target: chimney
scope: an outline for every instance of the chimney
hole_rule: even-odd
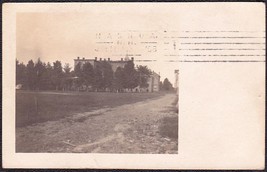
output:
[[[121,58],[121,61],[123,61],[123,58]]]
[[[95,57],[95,61],[97,61],[97,57]]]
[[[79,57],[76,58],[79,59]]]
[[[134,61],[134,57],[132,57],[131,60]]]
[[[100,61],[102,61],[102,58],[100,58]]]
[[[106,58],[104,58],[104,61],[106,61]]]
[[[110,58],[108,58],[108,61],[110,61]]]
[[[85,60],[84,56],[83,59],[84,60]]]

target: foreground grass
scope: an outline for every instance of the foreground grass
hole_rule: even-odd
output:
[[[159,129],[160,133],[163,137],[168,137],[172,139],[177,140],[178,138],[178,114],[177,116],[167,117],[163,118],[162,122]]]
[[[169,112],[175,114],[174,116],[170,116],[163,118],[161,124],[159,128],[160,134],[161,135],[164,137],[168,137],[172,139],[177,140],[178,138],[178,109],[176,105],[177,105],[178,101],[178,98],[177,95],[173,103],[171,108],[169,108]]]
[[[47,92],[29,92],[20,90],[16,92],[16,127],[24,126],[40,122],[43,122],[51,120],[56,120],[77,113],[81,113],[103,108],[119,106],[125,104],[129,104],[144,100],[156,98],[162,95],[162,93],[108,93],[102,92],[98,93],[92,92],[69,93]]]

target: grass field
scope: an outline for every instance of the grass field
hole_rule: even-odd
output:
[[[173,139],[177,139],[178,137],[178,116],[174,116],[170,117],[166,117],[162,119],[162,122],[159,128],[160,134],[164,137],[168,137]]]
[[[18,90],[16,93],[16,127],[24,126],[40,122],[43,122],[51,120],[56,120],[77,113],[86,112],[107,107],[115,107],[120,105],[133,103],[144,100],[148,99],[152,99],[163,95],[163,93],[111,93],[101,92],[97,93],[93,92],[62,93],[58,92],[33,92]]]
[[[160,134],[164,137],[168,137],[174,139],[178,139],[178,110],[177,106],[176,106],[178,102],[178,98],[176,95],[176,97],[172,104],[172,108],[171,106],[168,111],[174,113],[176,113],[177,115],[173,116],[170,116],[163,118],[160,126],[159,129]]]

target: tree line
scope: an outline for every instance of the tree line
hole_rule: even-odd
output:
[[[136,69],[133,61],[129,61],[122,67],[118,67],[114,73],[112,67],[110,63],[106,61],[97,61],[93,67],[89,62],[84,64],[79,63],[75,66],[73,71],[68,63],[62,66],[61,62],[57,60],[51,64],[43,62],[39,59],[34,64],[33,60],[29,60],[26,65],[16,60],[16,84],[22,85],[21,89],[34,90],[58,90],[69,91],[73,90],[82,91],[112,91],[121,92],[126,89],[131,90],[138,86],[141,88],[148,88],[148,79],[152,73],[150,69],[146,66],[138,65]],[[166,77],[164,81],[160,83],[161,89],[168,90],[173,89],[171,84]]]

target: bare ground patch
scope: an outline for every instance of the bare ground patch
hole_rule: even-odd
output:
[[[16,152],[61,152],[84,153],[147,153],[152,154],[177,153],[178,147],[178,140],[169,136],[169,130],[164,128],[170,123],[164,118],[178,116],[168,107],[172,106],[172,103],[176,96],[172,94],[171,95],[167,95],[148,101],[148,100],[136,103],[110,108],[106,108],[88,112],[81,113],[61,119],[57,121],[49,121],[24,127],[17,128],[16,135]],[[167,134],[162,135],[161,131],[168,131]],[[167,112],[161,112],[165,110]],[[171,126],[172,128],[176,126]]]

